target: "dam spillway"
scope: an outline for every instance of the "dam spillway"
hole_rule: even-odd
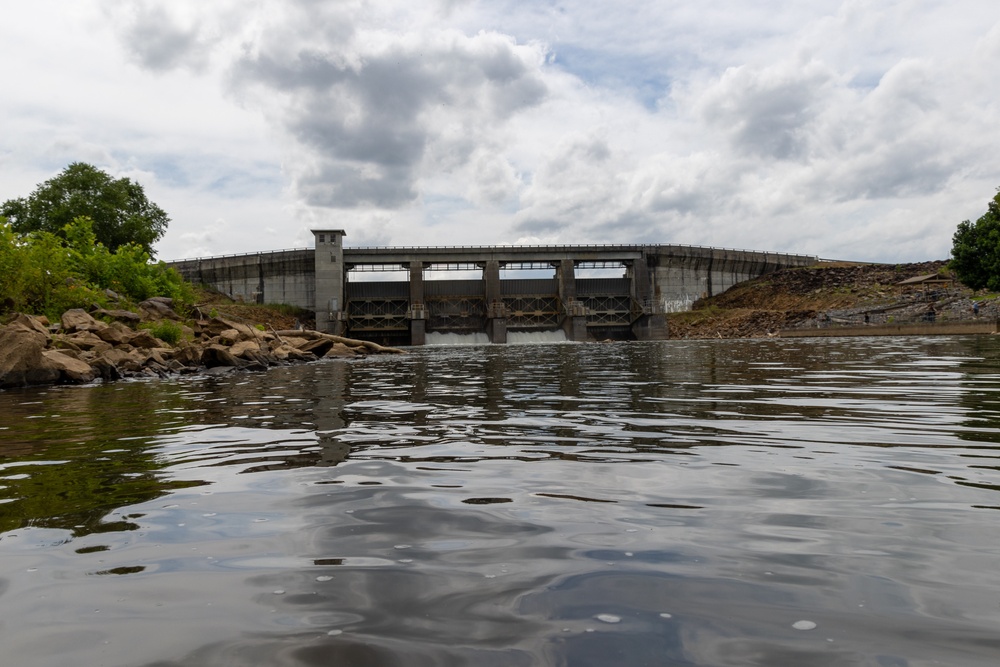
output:
[[[188,280],[214,288],[234,298],[257,303],[284,303],[314,311],[318,330],[394,345],[424,345],[427,333],[486,333],[492,343],[506,343],[508,331],[563,331],[569,341],[667,338],[666,313],[689,310],[695,300],[720,293],[735,284],[784,268],[816,264],[816,256],[677,245],[590,245],[352,248],[343,246],[344,230],[314,230],[315,248],[286,250],[167,262]],[[371,272],[403,272],[404,280],[358,280],[360,275]],[[427,280],[427,272],[452,271],[465,279]],[[621,269],[621,277],[585,277],[593,269]],[[552,277],[508,278],[522,269],[528,275],[550,273]]]

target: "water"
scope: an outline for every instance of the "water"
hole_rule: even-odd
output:
[[[357,362],[330,361],[251,374],[3,392],[0,396],[0,645],[4,665],[210,666],[426,665],[975,666],[1000,664],[1000,338],[967,338],[735,341],[438,347]]]

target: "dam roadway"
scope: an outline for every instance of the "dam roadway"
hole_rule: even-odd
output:
[[[209,286],[238,300],[260,303],[285,303],[315,312],[317,330],[395,345],[423,345],[428,333],[487,333],[491,342],[505,343],[508,331],[564,331],[568,340],[638,339],[650,340],[667,338],[666,313],[689,310],[695,300],[719,293],[736,284],[780,269],[817,264],[816,256],[678,245],[601,245],[397,247],[345,248],[343,229],[313,230],[316,247],[166,262],[190,281]],[[363,273],[404,271],[405,280],[361,280]],[[473,279],[427,280],[425,274],[445,275],[449,270]],[[619,277],[586,277],[594,269],[620,269]],[[518,270],[548,277],[512,278]]]

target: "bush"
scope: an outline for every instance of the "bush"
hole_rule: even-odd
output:
[[[96,240],[91,219],[84,217],[77,218],[64,228],[65,240],[49,232],[39,232],[23,235],[15,233],[7,221],[0,216],[0,312],[18,311],[40,313],[56,320],[68,308],[89,308],[94,305],[105,307],[109,305],[104,290],[110,289],[129,301],[138,302],[154,296],[166,296],[174,299],[178,308],[194,302],[193,288],[175,271],[162,263],[152,264],[148,254],[139,246],[125,244],[112,253]]]
[[[182,328],[177,323],[170,320],[162,320],[162,321],[144,326],[143,328],[148,329],[153,336],[173,346],[180,342],[183,332]]]

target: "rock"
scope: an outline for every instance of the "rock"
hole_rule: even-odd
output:
[[[136,373],[141,371],[147,359],[141,350],[132,349],[127,351],[121,348],[115,348],[102,353],[97,361],[91,364],[97,366],[107,363],[115,367],[119,372]]]
[[[231,353],[227,347],[215,343],[204,348],[201,360],[202,364],[208,368],[212,368],[220,366],[240,366],[239,360]]]
[[[120,297],[117,293],[110,289],[105,289],[104,294],[112,301],[116,302],[120,300]]]
[[[235,322],[221,318],[213,318],[206,323],[202,323],[202,335],[212,337],[219,336],[227,340],[231,340],[234,342],[241,340],[262,340],[266,337],[264,332],[246,324]]]
[[[53,367],[57,369],[60,374],[63,381],[75,383],[85,383],[93,381],[98,373],[87,363],[59,351],[53,350],[47,350],[42,352],[42,356],[51,363]]]
[[[30,331],[34,331],[43,335],[49,335],[49,324],[48,319],[43,316],[35,316],[18,313],[8,322],[8,326],[17,325],[26,330]]]
[[[42,354],[48,339],[43,335],[34,331],[28,331],[16,325],[0,328],[0,387],[13,387],[56,382],[60,376],[59,372]]]
[[[195,345],[187,345],[174,351],[173,359],[186,367],[197,367],[201,365],[202,355],[202,349]]]
[[[284,344],[298,349],[310,343],[310,339],[298,337],[286,336],[282,336],[282,340]]]
[[[61,317],[61,322],[63,330],[69,333],[80,331],[96,331],[107,327],[108,325],[102,322],[97,321],[88,313],[82,309],[72,309],[63,313]]]
[[[181,320],[180,316],[172,310],[172,300],[164,297],[155,297],[139,303],[139,309],[143,319],[150,320],[159,320],[164,319]]]
[[[112,345],[119,345],[127,342],[136,332],[117,321],[107,327],[96,332],[97,337],[106,342]]]
[[[157,338],[149,331],[144,329],[137,332],[127,341],[129,344],[137,348],[151,349],[159,347],[163,347],[167,344]]]
[[[259,343],[255,341],[241,341],[232,345],[230,349],[231,354],[237,357],[250,358],[247,352],[260,352],[261,348]]]
[[[123,310],[113,310],[99,309],[93,312],[93,315],[99,317],[105,317],[120,322],[126,322],[135,324],[139,323],[142,319],[140,315],[131,311]]]
[[[111,344],[105,341],[95,333],[88,331],[79,331],[62,339],[63,342],[70,344],[80,350],[93,350],[99,353],[103,352],[112,348]]]
[[[237,329],[232,328],[219,332],[218,339],[219,343],[223,345],[230,346],[240,340],[240,333]]]
[[[334,342],[328,339],[319,338],[319,339],[309,341],[305,344],[297,348],[301,352],[311,353],[319,357],[323,357],[334,346]]]
[[[100,356],[90,362],[91,367],[104,381],[113,381],[121,378],[121,375],[117,367],[102,356]]]

